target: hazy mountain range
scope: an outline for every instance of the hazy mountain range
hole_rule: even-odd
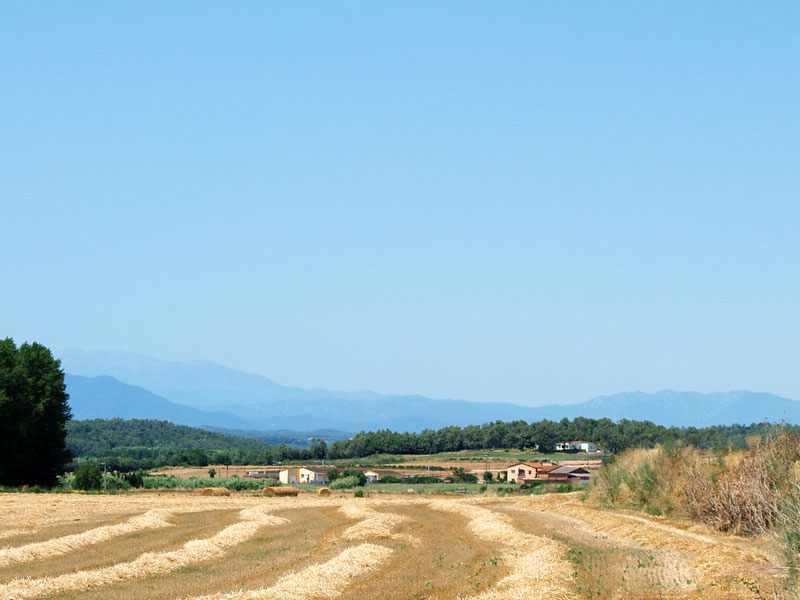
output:
[[[263,376],[244,373],[206,361],[169,362],[127,352],[70,350],[60,354],[74,418],[145,418],[166,420],[179,424],[241,430],[287,430],[306,431],[327,428],[348,431],[382,429],[417,431],[425,427],[436,428],[454,425],[478,424],[498,420],[534,420],[578,417],[648,420],[665,425],[692,426],[769,421],[800,423],[800,402],[770,394],[745,391],[702,393],[665,390],[654,393],[632,392],[596,398],[579,404],[530,407],[506,403],[485,403],[451,399],[433,399],[422,396],[384,395],[369,391],[345,392],[282,386]]]

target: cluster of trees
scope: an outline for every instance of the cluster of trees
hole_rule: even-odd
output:
[[[55,484],[70,456],[65,443],[66,434],[65,425],[70,416],[64,382],[64,375],[59,363],[47,348],[37,343],[23,344],[18,348],[11,338],[0,341],[0,485],[16,486],[25,484],[47,486]]]

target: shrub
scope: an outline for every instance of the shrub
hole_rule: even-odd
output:
[[[518,489],[523,490],[534,489],[544,485],[544,481],[537,480],[535,481],[531,481],[520,485]]]
[[[131,487],[129,483],[123,477],[114,475],[105,475],[105,479],[101,485],[105,491],[111,491],[126,490]]]
[[[350,489],[360,485],[358,478],[351,476],[341,476],[330,484],[330,488],[333,490],[346,489]]]
[[[173,476],[158,475],[160,476],[143,476],[143,485],[144,489],[174,489],[178,488],[191,489],[200,489],[212,487],[222,487],[234,491],[241,491],[245,490],[254,491],[262,490],[267,487],[276,485],[276,481],[272,478],[256,479],[246,479],[234,476],[226,478],[222,477],[208,478],[193,477],[188,479],[184,479]]]
[[[101,488],[102,484],[102,474],[100,470],[96,465],[90,464],[83,464],[76,469],[73,476],[73,485],[76,489],[85,490],[97,490]]]
[[[363,471],[355,469],[346,469],[341,472],[339,478],[355,477],[358,481],[357,485],[362,486],[366,484],[367,480],[366,476]]]
[[[124,480],[128,483],[130,487],[139,488],[143,487],[144,483],[144,477],[146,473],[142,471],[133,471],[122,475]]]
[[[446,478],[446,480],[451,482],[466,483],[477,483],[478,479],[477,476],[471,473],[466,473],[464,469],[460,467],[455,469],[454,468],[452,475]]]
[[[362,489],[356,489],[354,493],[354,497],[359,498],[365,497],[364,496],[364,490]]]
[[[668,452],[660,447],[649,449],[633,449],[622,454],[614,461],[604,465],[591,485],[591,496],[599,500],[606,506],[619,505],[641,509],[656,514],[670,514],[676,510],[675,498],[679,496],[678,488],[679,482],[695,459],[696,450],[677,448]]]
[[[421,484],[440,483],[444,483],[444,480],[435,477],[423,476],[416,476],[404,479],[401,481],[410,484]]]

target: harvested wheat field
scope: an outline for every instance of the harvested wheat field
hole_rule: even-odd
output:
[[[173,493],[103,495],[3,494],[0,498],[0,600],[34,598],[89,599],[360,599],[389,598],[497,600],[504,599],[582,599],[714,598],[749,599],[786,597],[782,570],[766,539],[748,539],[718,534],[702,527],[585,506],[575,494],[508,498],[384,494],[355,499],[351,493],[322,495],[303,493],[296,497],[269,497],[253,495],[210,496]]]

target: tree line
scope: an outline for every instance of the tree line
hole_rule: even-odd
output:
[[[580,439],[594,442],[602,449],[615,453],[630,447],[651,447],[660,443],[679,441],[702,448],[744,447],[749,436],[765,437],[776,427],[767,423],[696,428],[663,427],[647,421],[592,419],[580,417],[572,420],[527,422],[523,421],[497,422],[476,426],[450,427],[413,433],[384,430],[358,433],[349,439],[329,443],[313,438],[307,448],[298,448],[287,444],[273,445],[251,439],[225,435],[159,421],[114,419],[73,422],[69,424],[67,442],[78,462],[103,459],[110,470],[128,471],[166,466],[206,466],[210,464],[270,464],[341,459],[357,459],[379,454],[431,454],[464,450],[487,450],[499,448],[553,452],[556,442]]]
[[[351,439],[332,442],[326,449],[325,457],[330,459],[362,457],[377,454],[430,454],[468,450],[486,450],[498,448],[535,449],[543,453],[553,453],[558,442],[581,440],[593,442],[606,452],[617,453],[630,447],[652,447],[657,444],[680,441],[701,448],[745,447],[749,436],[764,437],[777,426],[767,423],[744,425],[725,425],[702,428],[690,427],[664,427],[648,421],[597,419],[578,417],[572,420],[565,418],[559,421],[543,420],[529,423],[521,420],[508,422],[498,421],[491,423],[461,427],[453,426],[435,430],[426,429],[418,433],[399,433],[386,430],[358,433]]]

